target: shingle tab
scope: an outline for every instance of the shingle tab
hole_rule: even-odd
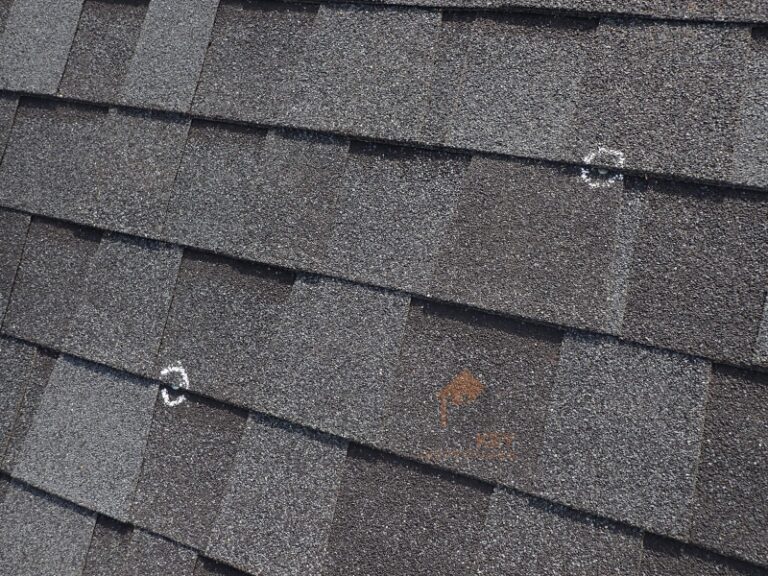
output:
[[[193,576],[197,555],[195,551],[182,547],[175,543],[140,530],[133,530],[130,545],[126,558],[126,566],[129,570],[126,576]]]
[[[643,557],[638,572],[644,576],[764,576],[766,572],[754,566],[724,558],[692,547],[647,534],[644,536]]]
[[[490,495],[487,487],[471,481],[361,448],[351,447],[346,463],[329,541],[328,563],[323,573],[327,576],[362,576],[451,574],[457,576],[474,574],[474,560],[479,548],[482,529]]]
[[[127,555],[133,530],[129,525],[122,524],[103,516],[99,516],[96,522],[84,566],[82,576],[128,576]]]
[[[17,271],[22,255],[31,218],[27,215],[0,209],[0,323],[2,323],[10,297]]]
[[[255,265],[187,251],[180,267],[175,294],[158,360],[158,375],[163,368],[180,365],[186,370],[192,389],[212,397],[248,406],[252,385],[264,371],[263,353],[269,337],[290,295],[294,275],[284,272],[279,272]]]
[[[768,186],[768,107],[768,103],[764,97],[768,89],[768,34],[753,34],[745,89],[742,97],[736,144],[734,148],[732,172],[731,176],[735,182],[764,187]]]
[[[581,514],[553,504],[519,495],[497,488],[491,500],[483,534],[483,548],[478,560],[478,574],[485,576],[527,576],[533,574],[540,576],[558,576],[565,574],[572,576],[612,575],[619,576],[635,574],[641,553],[642,540],[639,531]]]
[[[339,281],[302,276],[295,283],[285,313],[271,334],[264,379],[251,389],[250,406],[349,438],[357,438],[372,442],[379,437],[381,408],[396,364],[398,350],[406,319],[408,304],[408,296]]]
[[[95,521],[94,516],[70,504],[26,487],[11,483],[0,506],[0,546],[3,572],[15,576],[80,576],[83,562],[85,558]]]
[[[185,0],[152,0],[149,5],[139,39],[125,79],[120,90],[120,97],[123,103],[137,106],[185,112],[190,108],[211,35],[219,0],[200,0],[193,2]]]
[[[764,497],[768,490],[768,476],[764,473],[768,467],[768,380],[765,376],[726,368],[718,368],[715,372],[708,401],[697,484],[694,522],[691,534],[692,540],[730,555],[735,555],[768,566],[768,500]]]
[[[100,234],[92,230],[83,229],[65,224],[33,219],[29,229],[25,250],[17,275],[14,289],[3,326],[3,332],[54,348],[60,348],[68,331],[70,318],[74,315],[79,297],[85,289],[85,282],[90,260],[98,247]]]
[[[608,325],[614,288],[613,264],[619,252],[620,216],[624,200],[620,181],[593,187],[574,169],[488,158],[474,157],[439,259],[431,292],[443,298],[551,322],[602,329]]]
[[[148,4],[148,0],[85,0],[74,40],[59,91],[64,96],[100,102],[113,102],[125,75],[139,35]]]
[[[113,234],[104,237],[91,262],[77,310],[70,321],[70,327],[63,349],[84,358],[141,373],[148,373],[152,370],[160,343],[182,254],[181,248],[162,243]]]
[[[0,337],[0,468],[10,472],[14,465],[53,366],[53,358],[44,354],[34,346],[16,340]]]
[[[4,205],[31,211],[35,213],[85,223],[92,223],[97,195],[101,179],[97,162],[106,128],[106,109],[27,99],[22,99],[19,104],[16,117],[0,170],[0,202]]]
[[[225,493],[238,444],[246,422],[245,415],[228,407],[188,396],[183,399],[169,400],[161,394],[157,399],[141,472],[133,501],[131,517],[134,522],[182,543],[205,550],[209,533]]]
[[[622,335],[634,340],[720,359],[747,360],[752,358],[768,285],[768,264],[764,256],[768,249],[768,203],[762,195],[676,184],[640,184],[646,203],[631,262]]]
[[[221,0],[217,14],[210,44],[193,105],[194,112],[205,116],[274,123],[280,116],[286,97],[290,97],[290,71],[294,69],[304,52],[318,8],[317,4],[286,3],[272,0]]]
[[[520,486],[530,486],[541,443],[549,398],[559,351],[560,335],[557,331],[442,306],[413,302],[399,358],[399,367],[394,385],[390,387],[385,410],[385,445],[401,453],[413,455],[418,459],[486,478]]]
[[[68,57],[80,16],[83,0],[15,0],[6,21],[0,49],[0,86],[5,89],[20,91],[52,94],[56,92],[67,62]]]
[[[4,154],[16,114],[19,99],[16,95],[4,93],[0,95],[0,154]]]
[[[124,517],[140,470],[143,452],[158,386],[143,380],[67,357],[61,357],[56,363],[25,441],[21,456],[13,471],[14,475],[46,490],[72,501],[117,518]]]
[[[346,141],[298,133],[271,132],[197,122],[192,128],[169,206],[165,229],[165,236],[187,244],[285,265],[315,267],[325,251],[326,239],[330,233],[333,206],[346,155]]]
[[[439,34],[439,13],[435,11],[404,9],[387,9],[365,6],[325,4],[319,8],[312,32],[291,82],[291,94],[284,111],[285,122],[298,126],[354,133],[370,137],[404,139],[414,138],[418,127],[425,117],[434,58],[433,49]]]
[[[253,573],[267,573],[279,576],[295,576],[320,573],[326,553],[325,547],[335,506],[340,476],[346,452],[345,442],[252,414],[240,443],[234,471],[230,479],[228,493],[212,533],[208,554]]]
[[[701,428],[710,370],[709,362],[620,342],[612,338],[571,335],[563,343],[556,385],[553,390],[537,481],[539,490],[567,504],[650,529],[654,532],[682,537],[688,533],[701,435]]]
[[[602,20],[595,39],[596,49],[588,60],[589,69],[595,71],[585,74],[579,89],[581,94],[577,117],[573,124],[574,159],[581,159],[601,146],[624,153],[627,168],[706,179],[728,179],[739,104],[743,90],[746,60],[749,49],[749,29],[744,27],[623,20],[618,21]]]
[[[568,156],[566,141],[576,105],[576,87],[582,75],[589,70],[587,64],[597,20],[491,14],[478,17],[463,24],[471,29],[462,63],[446,69],[447,76],[435,80],[436,84],[447,83],[454,86],[453,107],[444,119],[447,127],[446,141],[453,146],[536,157],[557,158]],[[444,28],[444,33],[453,34],[467,33],[452,26]]]
[[[452,218],[464,171],[468,164],[468,157],[418,152],[382,146],[360,145],[349,156],[337,203],[337,216],[328,254],[327,267],[335,273],[356,280],[408,290],[424,291],[428,288],[437,251],[445,231]]]

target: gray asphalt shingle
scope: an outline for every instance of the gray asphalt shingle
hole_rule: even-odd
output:
[[[95,522],[94,515],[51,496],[43,494],[35,490],[13,483],[8,488],[0,507],[0,553],[3,572],[15,576],[80,576]]]
[[[474,156],[459,199],[456,214],[443,245],[430,291],[440,297],[486,308],[551,322],[602,329],[610,324],[614,266],[622,234],[620,216],[624,200],[620,181],[592,187],[575,169]]]
[[[3,326],[5,333],[55,348],[60,348],[67,336],[70,320],[74,314],[81,295],[87,286],[85,282],[91,258],[99,245],[100,233],[66,224],[37,219],[33,219],[30,225],[24,252],[18,271],[13,292]]]
[[[272,0],[221,0],[193,106],[194,113],[210,117],[221,117],[260,122],[274,122],[279,119],[286,97],[291,97],[289,72],[294,69],[299,61],[311,32],[318,8],[317,4],[286,3]]]
[[[644,538],[643,558],[638,572],[644,576],[764,576],[766,572],[756,567],[717,556],[692,547],[646,534]]]
[[[384,444],[398,452],[413,455],[418,459],[489,479],[522,486],[531,486],[536,458],[540,450],[544,424],[560,346],[560,334],[555,330],[527,325],[482,314],[414,302],[411,307],[399,359],[399,366],[393,385],[389,386],[384,412],[385,421]]]
[[[205,549],[209,533],[225,493],[238,444],[246,423],[245,414],[229,407],[189,396],[173,399],[162,394],[156,400],[154,415],[131,512],[131,518],[136,524],[198,549]]]
[[[539,576],[558,576],[565,574],[572,576],[611,575],[620,576],[635,574],[641,553],[642,539],[638,531],[579,513],[553,504],[516,494],[497,488],[491,500],[483,534],[483,546],[478,561],[478,576],[526,576],[532,574]]]
[[[418,127],[425,117],[434,58],[433,47],[438,39],[440,18],[437,11],[326,4],[320,6],[310,35],[286,90],[289,95],[283,113],[284,121],[298,126],[348,132],[370,137],[404,139],[414,138]]]
[[[148,2],[144,0],[126,0],[118,2],[107,0],[85,0],[74,41],[58,92],[64,96],[100,102],[114,102],[119,88],[126,73],[129,62],[138,39]]]
[[[258,409],[265,408],[271,413],[348,438],[363,439],[371,443],[379,438],[381,409],[395,367],[400,341],[405,324],[409,300],[407,296],[330,279],[300,276],[295,283],[285,312],[276,325],[268,344],[264,377],[252,390],[250,405]]]
[[[335,273],[351,279],[408,290],[427,291],[437,251],[444,233],[452,218],[464,171],[469,163],[467,157],[410,151],[406,149],[380,146],[360,145],[349,155],[336,206],[337,215],[330,243],[326,267]]]
[[[619,519],[660,533],[684,537],[688,532],[702,430],[701,426],[710,374],[710,364],[702,360],[619,342],[615,339],[571,334],[564,340],[559,364],[557,384],[553,389],[540,463],[537,473],[537,488],[549,496],[580,509]]]
[[[6,21],[0,45],[0,87],[11,90],[52,94],[56,92],[66,65],[71,46],[77,27],[81,11],[83,0],[14,0]]]
[[[342,175],[347,145],[346,141],[300,133],[270,132],[196,121],[191,130],[171,200],[165,225],[165,236],[192,245],[279,264],[306,267],[315,267],[325,251],[325,237],[329,237],[337,183]]]
[[[20,458],[13,471],[14,475],[36,486],[74,502],[117,518],[125,517],[141,464],[157,389],[155,384],[70,357],[60,357],[54,367],[25,440]]]
[[[0,154],[4,154],[6,147],[9,138],[16,113],[19,97],[12,94],[0,94]]]
[[[768,487],[768,476],[764,473],[768,466],[768,379],[762,375],[725,368],[717,368],[714,373],[707,406],[696,490],[695,513],[691,536],[693,541],[730,555],[734,555],[768,566],[768,502],[765,497]]]
[[[719,359],[752,360],[768,282],[768,264],[764,257],[768,247],[768,205],[762,195],[689,185],[653,182],[643,189],[645,206],[630,266],[622,335],[633,340]]]
[[[30,217],[24,214],[0,209],[0,323],[2,323],[10,297],[14,281],[22,255],[30,222]]]
[[[279,576],[295,576],[321,573],[326,553],[326,544],[339,490],[339,482],[347,448],[346,442],[251,414],[236,457],[234,470],[230,478],[228,492],[212,532],[208,554],[253,573],[267,573]]]
[[[70,321],[70,328],[63,347],[66,351],[88,359],[140,373],[149,373],[153,368],[170,304],[182,253],[181,248],[162,243],[114,234],[110,234],[103,238],[91,262],[77,309]]]
[[[117,522],[104,516],[99,516],[96,522],[84,566],[82,576],[127,576],[129,568],[126,564],[128,551],[133,530],[131,526]]]
[[[489,488],[472,481],[351,445],[347,458],[328,544],[328,561],[323,574],[327,576],[361,576],[453,574],[457,576],[474,574],[474,560],[480,545],[480,539],[490,493]]]
[[[251,390],[264,370],[263,356],[269,337],[290,295],[294,278],[291,273],[274,271],[257,265],[186,251],[178,275],[175,294],[158,358],[157,375],[164,369],[180,366],[187,372],[191,389],[212,397],[247,406],[251,399]]]
[[[130,544],[127,552],[125,566],[128,570],[126,576],[193,576],[197,555],[195,551],[182,547],[175,543],[140,530],[135,529],[132,534]]]
[[[576,105],[576,87],[583,73],[588,72],[587,57],[591,48],[597,21],[552,17],[525,16],[489,13],[464,23],[472,31],[454,30],[453,25],[443,29],[445,34],[470,34],[462,60],[444,70],[445,76],[434,80],[440,90],[445,84],[453,86],[452,107],[444,119],[446,127],[446,142],[453,146],[536,157],[559,158],[567,155],[566,141]]]
[[[587,60],[588,69],[601,72],[584,74],[579,90],[581,94],[573,127],[574,159],[578,161],[601,146],[624,153],[628,168],[699,178],[728,179],[749,44],[749,30],[743,27],[623,20],[602,20],[595,38],[596,48]]]
[[[11,471],[16,461],[25,437],[53,366],[54,359],[33,346],[16,340],[0,337],[0,469]]]
[[[125,78],[120,88],[119,98],[123,103],[136,106],[184,112],[190,108],[211,35],[219,0],[200,0],[193,2],[182,0],[152,0],[149,4],[139,38]]]
[[[248,576],[247,574],[226,565],[218,563],[206,558],[200,557],[199,558],[194,574],[194,576]]]

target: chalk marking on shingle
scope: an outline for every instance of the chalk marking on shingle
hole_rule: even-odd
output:
[[[764,301],[764,306],[761,324],[760,325],[756,341],[755,352],[756,360],[760,362],[768,362],[768,291]]]
[[[166,367],[161,370],[161,378],[174,390],[185,389],[189,389],[189,379],[186,371],[180,362],[175,363],[177,364]],[[184,402],[187,398],[183,393],[174,399],[171,398],[167,388],[163,388],[161,392],[162,397],[165,404],[172,407],[177,406]],[[178,374],[181,379],[181,383],[171,382],[165,379],[171,374]]]
[[[600,145],[596,151],[593,151],[584,156],[583,161],[586,166],[582,167],[581,172],[581,179],[592,188],[605,187],[609,187],[618,182],[624,181],[622,172],[615,172],[603,167],[590,168],[596,162],[602,166],[607,165],[616,169],[620,169],[624,167],[626,159],[623,152]],[[595,170],[597,174],[595,177]]]
[[[611,263],[607,283],[608,307],[606,317],[606,329],[609,333],[617,335],[622,328],[626,305],[626,299],[631,261],[636,237],[639,231],[643,207],[643,198],[639,192],[625,189],[622,193],[621,204],[616,218],[615,249],[614,257]]]

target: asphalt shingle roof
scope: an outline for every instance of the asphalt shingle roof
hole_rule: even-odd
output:
[[[768,268],[767,9],[763,1],[559,0],[203,0],[0,0],[0,573],[16,576],[186,576],[466,574],[768,575]]]

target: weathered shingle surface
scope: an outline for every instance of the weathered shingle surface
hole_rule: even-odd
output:
[[[0,0],[0,574],[53,576],[462,575],[768,575],[768,415],[768,170],[767,112],[768,7],[760,0],[200,0]]]

